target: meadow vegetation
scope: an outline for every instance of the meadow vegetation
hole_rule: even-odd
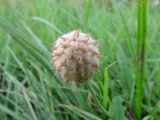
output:
[[[133,0],[49,0],[0,0],[0,119],[5,120],[135,120],[137,111],[136,106],[136,72],[137,46],[137,2]],[[98,42],[101,55],[100,60],[100,67],[99,72],[94,74],[91,80],[84,84],[79,84],[77,85],[73,83],[64,84],[63,79],[55,75],[55,72],[51,63],[51,51],[56,39],[63,34],[76,29],[80,29],[86,33],[90,33]],[[148,1],[147,20],[146,49],[144,69],[144,77],[141,96],[142,100],[142,112],[140,120],[160,120],[160,46],[160,26],[159,22],[160,18],[160,5],[155,5],[153,1]]]

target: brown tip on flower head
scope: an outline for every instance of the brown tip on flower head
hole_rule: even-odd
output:
[[[99,67],[99,54],[98,43],[89,35],[84,33],[79,30],[76,30],[69,33],[65,34],[58,38],[58,39],[55,44],[54,48],[52,52],[52,62],[55,69],[59,76],[60,75],[64,80],[64,82],[74,81],[77,83],[81,83],[85,82],[90,79],[94,71],[97,71]]]

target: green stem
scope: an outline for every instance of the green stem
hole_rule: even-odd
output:
[[[137,30],[138,30],[137,43],[137,54],[136,69],[137,67],[136,76],[136,115],[138,119],[139,120],[141,119],[142,109],[142,86],[144,78],[144,73],[145,57],[145,49],[146,33],[146,21],[147,5],[147,0],[137,0],[138,6],[138,15],[137,19],[138,23]]]
[[[107,108],[108,104],[109,97],[108,94],[108,82],[109,78],[108,73],[108,67],[106,67],[104,71],[104,80],[103,93],[103,105],[105,109]]]
[[[91,4],[91,0],[86,0],[86,4],[85,13],[85,17],[88,22],[89,15],[90,17]]]

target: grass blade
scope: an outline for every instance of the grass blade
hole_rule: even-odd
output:
[[[108,104],[109,97],[108,96],[108,80],[109,78],[108,73],[108,69],[106,66],[104,73],[104,80],[103,93],[103,104],[104,108],[107,108]]]
[[[137,53],[136,70],[136,115],[138,119],[139,120],[141,120],[142,108],[142,85],[144,78],[144,73],[145,57],[145,50],[146,34],[146,21],[147,5],[147,0],[137,0],[138,8],[138,16],[137,18],[138,24],[137,28],[138,27],[137,31],[138,29],[137,45]]]
[[[25,119],[16,113],[11,110],[5,106],[1,104],[0,105],[0,110],[8,114],[14,118],[14,119],[19,120],[27,120]]]

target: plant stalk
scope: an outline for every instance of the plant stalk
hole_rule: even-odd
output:
[[[137,0],[138,8],[137,7],[138,11],[137,22],[138,22],[137,27],[137,33],[138,31],[137,40],[137,53],[136,70],[136,115],[138,119],[139,120],[141,120],[142,114],[142,93],[143,89],[142,86],[144,78],[144,73],[145,57],[145,48],[146,44],[145,46],[146,40],[146,29],[147,19],[146,21],[147,17],[147,0]]]

